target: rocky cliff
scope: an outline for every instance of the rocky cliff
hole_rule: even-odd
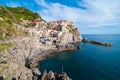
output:
[[[82,40],[82,38],[79,31],[78,31],[76,26],[74,26],[73,22],[65,20],[60,20],[56,21],[48,22],[49,25],[47,25],[58,30],[58,31],[62,31],[61,32],[59,35],[59,39],[60,43],[64,44],[67,43],[77,42],[81,42]]]
[[[62,45],[61,44],[59,48],[54,45],[41,47],[40,42],[39,44],[39,39],[37,38],[33,39],[35,38],[28,38],[30,37],[22,39],[21,38],[15,42],[11,43],[13,44],[13,47],[4,52],[0,52],[0,77],[5,79],[8,80],[16,79],[17,80],[37,80],[40,78],[37,76],[41,76],[41,74],[38,69],[38,65],[39,61],[43,60],[44,59],[48,56],[50,56],[50,55],[55,53],[58,52],[66,50],[71,50],[75,49],[74,45],[70,44]],[[62,79],[57,79],[60,80]]]
[[[22,21],[23,22],[17,23],[15,18],[17,15],[16,16],[12,16],[13,18],[12,22],[8,20],[4,23],[6,24],[7,22],[7,25],[0,26],[0,31],[2,31],[3,33],[2,35],[0,34],[0,76],[0,80],[42,80],[70,80],[70,79],[65,73],[59,74],[54,73],[51,71],[48,73],[44,72],[44,73],[39,72],[38,67],[38,62],[42,60],[54,53],[67,50],[72,50],[76,49],[74,45],[71,43],[76,42],[81,42],[82,40],[82,38],[76,27],[75,27],[71,21],[63,20],[54,21],[48,22],[44,22],[46,21],[35,19],[37,20],[31,21],[25,20],[26,19],[31,19],[29,20],[36,18],[36,17],[35,13],[32,13],[30,12],[32,15],[32,18],[28,16],[26,18],[26,14],[19,13],[19,11],[16,13],[16,10],[22,9],[23,12],[24,10],[24,8],[17,8],[19,9],[10,8],[6,9],[5,7],[1,7],[0,5],[0,10],[4,10],[3,9],[13,14],[17,14],[18,13],[22,15],[22,17],[24,20],[21,20],[20,16],[17,16],[20,18],[16,19]],[[3,13],[2,13],[0,21],[1,23],[5,21],[6,17]],[[48,45],[40,41],[40,37],[45,38],[46,43],[52,43]],[[16,30],[16,34],[18,34],[17,36],[13,33],[10,35],[8,35],[8,32],[10,32],[14,30],[15,29]],[[11,24],[13,25],[13,28],[9,30],[9,26],[8,25]],[[5,30],[3,26],[7,26],[5,29],[9,31],[4,32],[1,30]],[[12,10],[11,9],[14,11],[12,13],[9,11],[7,10]],[[12,38],[8,39],[7,38],[12,36]],[[28,11],[24,13],[29,13]],[[21,32],[22,32],[22,34],[18,33]],[[49,38],[51,39],[48,40],[48,37]],[[15,19],[15,23],[14,20],[14,18]],[[24,37],[23,35],[24,33]]]

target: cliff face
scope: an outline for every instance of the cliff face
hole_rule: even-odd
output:
[[[81,42],[82,40],[82,38],[80,32],[78,31],[76,26],[74,26],[73,22],[65,20],[57,20],[59,21],[55,21],[49,22],[49,26],[51,26],[57,30],[62,32],[57,34],[59,35],[58,38],[61,44],[62,43],[63,44],[75,42]]]
[[[77,36],[73,34],[68,32],[69,33],[65,33],[61,36],[63,36],[61,39],[61,43],[65,43],[63,44],[68,43],[81,42],[82,38],[81,35]]]
[[[38,76],[41,76],[41,74],[38,69],[39,60],[40,61],[44,59],[48,56],[49,56],[53,53],[54,53],[66,50],[71,50],[76,49],[73,47],[75,46],[70,44],[64,45],[63,45],[59,48],[57,48],[53,45],[45,46],[41,46],[41,45],[38,38],[28,38],[30,37],[22,39],[21,38],[13,43],[14,46],[10,49],[4,52],[0,52],[0,77],[4,78],[2,79],[10,80],[14,79],[19,80],[38,80]],[[60,74],[62,75],[60,76],[67,77],[67,75]],[[62,80],[60,79],[62,78],[58,79],[58,80]],[[67,49],[66,47],[67,45]],[[45,80],[44,78],[43,80]]]
[[[63,45],[62,46],[61,48],[56,48],[56,46],[52,44],[48,46],[43,44],[39,42],[39,36],[36,31],[35,29],[29,29],[27,30],[31,32],[30,37],[19,37],[12,42],[13,45],[12,48],[9,49],[4,52],[0,52],[0,76],[4,78],[5,79],[9,80],[13,79],[20,80],[33,80],[33,76],[41,75],[37,67],[38,65],[38,61],[39,61],[45,58],[45,56],[51,55],[49,54],[52,53],[65,50],[69,50],[75,48],[73,47],[75,46],[68,43],[76,42],[80,42],[81,40],[82,39],[80,34],[74,34],[79,32],[76,29],[76,32],[70,32],[71,29],[74,29],[73,25],[72,28],[68,29],[70,27],[61,25],[61,29],[58,38],[59,44]],[[39,79],[35,77],[34,80]],[[57,21],[53,23],[53,24],[56,24]],[[68,48],[65,47],[67,44]],[[55,27],[54,25],[52,26]],[[62,22],[64,22],[63,20]],[[43,52],[44,51],[46,52]]]
[[[51,53],[59,52],[62,51],[67,50],[71,50],[75,49],[74,45],[70,43],[77,42],[81,42],[82,40],[82,38],[76,27],[75,27],[71,21],[61,20],[56,21],[46,22],[42,20],[38,20],[38,19],[31,21],[25,20],[21,20],[20,16],[18,15],[15,16],[11,14],[17,14],[17,13],[21,14],[23,19],[30,19],[30,20],[35,18],[38,17],[35,13],[30,13],[32,14],[32,18],[29,16],[25,14],[20,13],[21,11],[15,12],[20,9],[24,12],[24,8],[16,8],[18,9],[11,8],[7,7],[9,8],[2,7],[9,12],[8,10],[12,10],[14,11],[10,14],[13,16],[12,21],[10,20],[8,20],[4,23],[7,24],[6,27],[0,26],[0,31],[4,33],[1,35],[0,33],[0,75],[0,79],[11,80],[13,79],[14,80],[37,80],[39,75],[40,77],[41,75],[38,69],[38,62],[42,60],[47,56],[51,55]],[[1,24],[0,25],[4,22],[6,18],[11,19],[11,17],[5,16],[3,15],[7,15],[2,13],[2,15],[0,15],[0,20]],[[16,32],[17,38],[14,37],[11,41],[10,39],[6,40],[6,37],[12,37]],[[8,33],[9,32],[13,31],[14,30],[15,32],[14,34],[13,32],[10,36],[7,36]],[[13,22],[17,20],[23,21],[19,23]],[[9,24],[13,25],[13,27],[11,30],[9,26]],[[66,77],[67,77],[66,74],[61,74],[61,76]],[[9,30],[9,31],[3,32],[4,29]],[[20,17],[16,20],[15,17],[17,16]],[[8,46],[9,43],[13,45],[12,46]],[[5,41],[2,41],[1,39],[5,39]],[[1,8],[0,6],[0,10],[4,10]],[[25,13],[29,13],[29,11],[25,12]],[[21,32],[23,34],[20,34],[20,30]],[[57,78],[59,77],[56,74]],[[48,75],[51,74],[50,72]],[[5,37],[3,36],[7,35]],[[46,79],[41,79],[44,80]],[[60,80],[62,79],[57,79]],[[13,29],[15,28],[15,30]],[[23,35],[24,33],[24,37]],[[52,74],[54,74],[53,72]],[[64,80],[66,80],[65,78]]]
[[[23,38],[25,39],[19,38],[20,39],[16,41],[18,42],[14,41],[16,42],[12,42],[13,46],[12,48],[4,52],[0,52],[0,56],[1,54],[0,59],[0,77],[3,77],[3,79],[8,80],[13,80],[11,79],[20,80],[32,80],[32,76],[33,76],[31,69],[27,68],[26,62],[27,60],[27,56],[30,54],[31,48],[35,46],[35,44],[33,40],[29,38]]]

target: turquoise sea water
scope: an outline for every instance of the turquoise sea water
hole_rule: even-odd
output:
[[[61,54],[57,54],[46,59],[41,62],[40,63],[40,71],[43,71],[45,69],[48,71],[53,70],[54,72],[61,73],[61,68],[63,65],[64,70],[68,75],[68,76],[72,78],[72,80],[120,80],[120,35],[82,35],[83,37],[87,37],[88,39],[93,40],[99,41],[108,42],[112,44],[113,44],[113,46],[109,48],[102,46],[85,43],[79,44],[77,44],[82,46],[82,49],[80,50],[69,51],[60,53]]]

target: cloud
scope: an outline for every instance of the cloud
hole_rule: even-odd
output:
[[[43,0],[35,0],[36,3],[41,6],[47,6],[47,3]]]
[[[39,11],[38,11],[43,18],[48,21],[57,20],[61,19],[70,20],[74,22],[77,26],[83,26],[87,28],[88,27],[99,27],[115,25],[115,26],[120,25],[120,4],[119,6],[120,0],[82,0],[81,2],[79,1],[77,5],[84,7],[85,9],[73,7],[68,6],[58,3],[49,3],[49,4],[43,0],[41,1],[35,0],[37,4],[45,8],[43,8]]]
[[[85,14],[87,15],[83,15],[83,17],[86,16],[85,20],[90,24],[92,25],[92,24],[97,26],[101,25],[105,26],[103,25],[108,25],[109,23],[112,24],[113,23],[115,25],[119,24],[118,20],[119,22],[120,18],[120,15],[119,17],[120,12],[119,7],[120,9],[120,4],[119,6],[120,1],[118,0],[113,1],[111,0],[100,0],[102,1],[98,0],[89,0],[91,1],[87,0],[84,0],[83,2],[78,5],[82,5],[88,9],[86,11],[85,9]]]
[[[18,2],[8,2],[10,3],[6,3],[6,6],[12,7],[16,7],[21,6]]]

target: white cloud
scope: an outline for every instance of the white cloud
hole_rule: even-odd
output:
[[[6,5],[12,7],[17,7],[21,5],[17,2],[9,2],[11,3],[6,3]]]
[[[43,6],[47,6],[47,3],[43,0],[35,0],[38,5]]]
[[[78,2],[78,5],[85,7],[86,9],[77,8],[64,5],[63,5],[59,3],[49,3],[49,4],[44,1],[45,0],[40,1],[36,0],[36,1],[39,5],[44,7],[43,9],[39,11],[40,15],[46,20],[49,21],[63,19],[70,20],[77,24],[78,25],[86,27],[98,27],[105,26],[116,25],[120,25],[120,0],[83,0],[82,2]]]
[[[103,26],[107,24],[112,23],[117,25],[117,22],[119,25],[118,20],[120,20],[120,16],[117,14],[120,14],[120,9],[119,11],[120,5],[119,6],[120,0],[113,0],[115,1],[111,0],[85,0],[81,3],[79,4],[83,4],[87,9],[86,11],[85,9],[85,14],[87,15],[83,15],[83,17],[86,16],[85,19],[86,22],[87,20],[87,23],[91,24],[92,26],[92,24],[97,26],[102,25],[103,25]]]

